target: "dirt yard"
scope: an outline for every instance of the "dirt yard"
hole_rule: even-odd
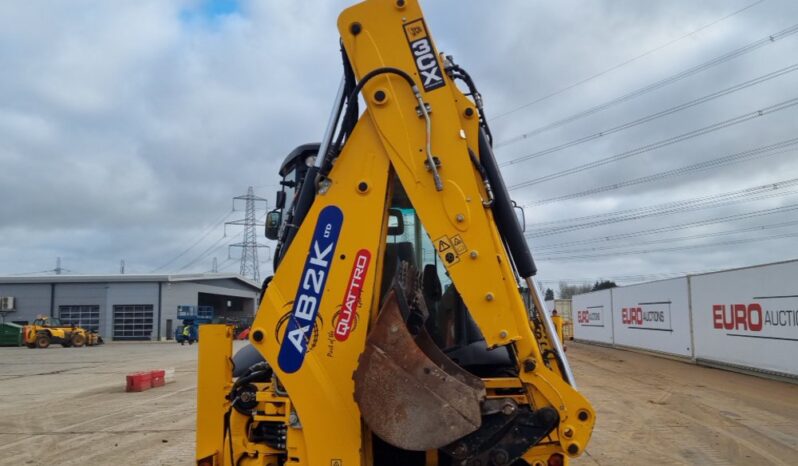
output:
[[[143,344],[111,344],[94,348],[51,348],[43,351],[24,348],[0,348],[0,465],[191,465],[193,460],[196,375],[196,347],[162,343]],[[572,465],[796,465],[798,456],[798,386],[702,367],[640,354],[571,343],[568,352],[581,388],[593,402],[598,412],[597,426],[586,454]],[[124,374],[153,368],[175,368],[177,381],[164,387],[140,393],[124,393]]]
[[[568,351],[579,386],[597,410],[597,424],[586,455],[573,463],[580,465],[766,465],[798,466],[798,385],[780,382],[709,368],[632,352],[572,343]]]

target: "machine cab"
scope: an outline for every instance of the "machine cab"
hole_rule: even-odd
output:
[[[279,242],[275,258],[275,269],[279,261],[281,245],[285,242],[287,231],[283,226],[293,224],[296,206],[296,200],[306,176],[309,167],[313,165],[319,150],[320,144],[316,143],[302,144],[288,154],[280,168],[279,173],[282,179],[280,183],[282,189],[276,193],[276,207],[267,214],[265,225],[265,235],[268,239],[275,240]]]
[[[48,327],[62,327],[60,319],[56,318],[39,318],[33,321],[33,325],[37,326]]]

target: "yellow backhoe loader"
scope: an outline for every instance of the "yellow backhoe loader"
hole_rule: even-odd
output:
[[[469,74],[450,57],[438,54],[417,0],[368,0],[344,10],[339,17],[344,74],[322,143],[300,146],[288,156],[280,170],[283,189],[277,194],[277,208],[267,215],[266,236],[278,241],[274,276],[265,281],[261,303],[249,335],[251,345],[232,356],[233,328],[221,325],[204,325],[200,331],[196,462],[197,466],[455,466],[558,466],[585,452],[596,418],[591,404],[580,394],[556,331],[532,279],[537,270],[492,151],[492,138],[479,92]],[[365,112],[358,109],[358,98],[365,100]]]

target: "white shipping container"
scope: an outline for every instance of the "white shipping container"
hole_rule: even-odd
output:
[[[614,343],[618,345],[688,357],[692,357],[692,353],[688,285],[687,277],[684,277],[616,288],[612,289]]]
[[[613,324],[612,294],[609,289],[573,296],[572,300],[574,339],[588,341],[613,344]]]
[[[545,301],[545,305],[550,314],[555,308],[558,312],[558,315],[569,321],[573,320],[572,307],[572,303],[571,299],[557,299],[553,300],[549,300]]]
[[[794,376],[798,376],[798,291],[798,260],[781,263],[692,276],[690,282],[694,330],[695,355],[697,359],[713,361]]]

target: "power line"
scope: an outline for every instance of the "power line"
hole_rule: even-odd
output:
[[[798,210],[798,204],[794,204],[777,208],[761,209],[749,212],[678,224],[626,233],[597,237],[589,239],[572,241],[548,245],[537,246],[533,249],[536,251],[540,251],[578,245],[606,242],[674,231],[721,223],[748,219],[775,214],[780,214],[787,213]]]
[[[233,212],[232,210],[226,212],[223,216],[216,221],[201,234],[200,238],[193,243],[187,248],[183,251],[162,265],[152,270],[151,273],[153,273],[163,269],[178,260],[204,240],[212,231],[223,223]]]
[[[624,102],[661,88],[678,81],[738,57],[789,36],[798,32],[798,24],[790,27],[708,61],[643,87],[619,97],[543,126],[535,129],[514,138],[517,139],[524,139],[550,130],[602,111]]]
[[[256,202],[262,202],[267,208],[267,199],[254,195],[254,188],[249,185],[247,194],[235,197],[233,203],[236,200],[242,200],[246,201],[245,209],[246,213],[245,218],[236,221],[228,222],[225,225],[231,224],[244,226],[244,237],[243,242],[232,244],[228,247],[238,247],[242,249],[242,253],[240,267],[240,276],[251,278],[256,282],[260,282],[260,262],[258,259],[258,249],[262,247],[269,248],[269,246],[257,242],[256,231],[255,227],[264,225],[263,223],[259,223],[256,218]]]
[[[759,0],[742,8],[715,20],[690,32],[685,34],[634,57],[567,86],[561,89],[499,114],[489,120],[493,121],[553,97],[569,90],[620,68],[669,46],[684,39],[692,36],[720,22],[743,12],[765,1],[766,0]]]
[[[640,184],[648,183],[666,178],[693,173],[704,170],[786,153],[793,152],[795,148],[785,149],[798,144],[798,137],[765,146],[759,147],[686,166],[650,175],[577,192],[529,202],[523,206],[537,206],[584,197],[595,194],[619,189]]]
[[[798,178],[788,179],[728,192],[685,199],[650,206],[627,209],[604,213],[539,222],[527,223],[527,226],[543,227],[553,225],[581,222],[598,219],[643,213],[653,211],[657,212],[668,209],[689,206],[699,203],[710,202],[770,192],[798,184]]]
[[[546,236],[592,228],[614,223],[638,220],[654,216],[660,216],[695,211],[710,208],[716,208],[737,203],[744,202],[758,201],[775,197],[786,196],[798,194],[798,190],[764,194],[750,198],[738,198],[720,201],[693,204],[675,208],[655,211],[654,210],[638,214],[604,219],[586,223],[548,229],[527,233],[525,237],[532,238]]]
[[[570,254],[594,252],[660,244],[665,244],[689,240],[713,238],[737,234],[764,231],[798,225],[798,220],[783,222],[748,227],[740,229],[726,230],[715,232],[673,237],[654,239],[646,241],[637,242],[633,244],[624,244],[606,245],[595,247],[568,249],[560,251],[549,251],[542,254],[544,256],[566,255]]]
[[[611,128],[607,129],[542,150],[515,159],[517,162],[536,158],[546,155],[628,129],[690,108],[753,86],[798,70],[798,63],[789,66],[704,96],[681,104]],[[495,148],[507,144],[511,141],[496,144]],[[499,164],[504,166],[514,163],[510,161]]]
[[[629,150],[598,160],[553,173],[512,185],[508,189],[513,190],[549,181],[591,169],[658,149],[739,124],[798,105],[798,97],[754,111],[750,112],[694,130],[675,136]]]
[[[558,227],[546,228],[526,233],[525,237],[532,238],[546,236],[597,227],[613,223],[636,220],[658,215],[665,215],[700,210],[708,208],[715,208],[736,203],[756,201],[776,197],[798,194],[798,190],[782,192],[752,192],[740,192],[717,197],[716,199],[679,201],[672,206],[668,206],[649,209],[640,209],[636,212],[614,216],[609,216],[600,219]],[[781,188],[777,187],[768,189],[776,190]]]
[[[51,272],[53,272],[53,268],[49,270],[45,270],[32,272],[25,272],[8,274],[7,276],[17,276],[34,275],[43,274]]]
[[[212,252],[218,249],[222,246],[220,243],[224,241],[227,237],[223,236],[218,238],[214,243],[202,252],[194,259],[182,267],[177,270],[182,271],[190,267],[201,260],[209,256],[211,252]],[[243,230],[230,238],[231,240],[238,237],[243,235],[244,231]]]
[[[798,233],[786,233],[788,234],[773,235],[764,237],[735,240],[705,244],[651,249],[591,254],[567,256],[562,256],[536,257],[541,261],[550,261],[555,260],[562,261],[581,260],[612,256],[640,255],[645,254],[663,252],[671,252],[698,249],[710,247],[727,246],[780,239],[798,237]]]

